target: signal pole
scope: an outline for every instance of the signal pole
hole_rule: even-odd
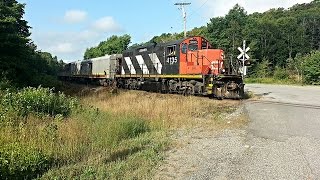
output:
[[[186,23],[187,17],[185,9],[185,6],[192,4],[190,3],[176,3],[173,5],[177,5],[181,7],[178,9],[182,10],[182,12],[184,23],[184,37],[186,38],[187,35],[186,30]]]

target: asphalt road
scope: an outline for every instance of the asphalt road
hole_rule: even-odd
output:
[[[250,118],[250,122],[247,128],[246,142],[250,150],[250,155],[246,156],[242,160],[249,163],[242,170],[243,174],[239,177],[247,178],[251,177],[265,179],[320,179],[320,87],[303,86],[285,86],[273,85],[249,84],[245,88],[262,98],[255,102],[245,101],[245,108]]]
[[[285,140],[292,137],[303,137],[320,139],[320,87],[316,87],[308,86],[304,87],[300,86],[290,86],[268,85],[249,84],[246,88],[257,96],[261,96],[260,100],[252,102],[251,101],[245,102],[245,106],[251,121],[249,125],[248,129],[251,134],[259,137],[268,138],[276,140]]]
[[[249,123],[245,128],[226,130],[219,134],[202,133],[198,131],[192,133],[188,136],[182,136],[181,141],[189,143],[179,149],[174,149],[170,152],[165,164],[159,168],[159,172],[154,179],[190,179],[194,180],[219,179],[310,179],[320,179],[320,87],[283,86],[275,85],[248,84],[245,89],[253,92],[257,98],[246,100],[243,101],[242,111],[246,113],[249,118]],[[232,116],[235,120],[238,116]]]

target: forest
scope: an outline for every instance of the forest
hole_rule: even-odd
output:
[[[63,66],[63,61],[52,55],[48,52],[44,52],[37,50],[37,46],[30,38],[30,27],[27,21],[23,19],[25,5],[17,2],[16,0],[1,0],[0,3],[0,72],[1,79],[0,80],[0,87],[14,86],[19,87],[44,85],[42,86],[53,87],[58,85],[57,74]]]
[[[248,14],[245,9],[237,4],[225,16],[211,18],[207,25],[200,27],[196,27],[187,33],[189,36],[198,35],[203,36],[209,40],[215,48],[223,49],[227,53],[227,58],[235,60],[239,53],[237,47],[241,47],[244,39],[251,49],[249,54],[251,58],[251,67],[249,67],[249,79],[270,78],[287,82],[294,83],[319,84],[320,78],[320,0],[315,0],[310,3],[300,4],[295,5],[288,9],[281,8],[275,9],[271,9],[262,13],[258,13]],[[129,47],[130,39],[130,35],[118,36],[113,36],[102,42],[96,47],[92,47],[86,50],[84,57],[85,59],[99,56],[102,54],[119,53],[128,47],[130,48],[152,42],[162,43],[183,38],[183,32],[179,33],[164,33],[158,36],[153,37],[149,42],[145,42],[138,44],[133,44]]]

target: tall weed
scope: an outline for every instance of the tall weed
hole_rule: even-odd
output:
[[[1,145],[0,150],[0,179],[29,179],[34,178],[40,175],[49,169],[54,159],[50,156],[45,154],[37,148],[21,143],[14,142],[16,143],[5,144]]]
[[[52,89],[39,87],[37,88],[30,87],[14,92],[7,90],[3,92],[0,98],[0,122],[9,122],[13,119],[22,119],[27,116],[31,114],[44,115],[54,116],[59,114],[63,116],[67,116],[71,114],[72,109],[76,107],[78,103],[77,103],[76,99],[68,97],[62,93],[54,93]]]

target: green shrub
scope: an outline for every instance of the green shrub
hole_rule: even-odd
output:
[[[289,78],[289,75],[287,71],[285,70],[287,69],[276,67],[275,71],[274,72],[273,78],[277,80],[285,80]]]
[[[32,83],[31,86],[36,86],[41,85],[43,87],[51,87],[57,89],[61,89],[62,83],[62,82],[58,80],[56,76],[49,75],[43,74],[41,76],[37,76],[32,79]]]
[[[31,147],[27,145],[23,145],[20,143],[12,143],[5,145],[1,145],[0,150],[0,179],[29,179],[37,177],[48,170],[53,162],[53,158],[43,153],[36,148]]]
[[[272,72],[270,68],[270,62],[265,58],[259,63],[258,63],[254,70],[255,73],[253,75],[254,77],[259,78],[263,78],[270,77],[271,74],[272,76]]]
[[[4,90],[7,89],[12,88],[11,83],[10,85],[10,81],[5,78],[1,78],[0,81],[0,90]]]
[[[3,94],[0,103],[1,108],[2,106],[2,110],[0,110],[0,114],[4,115],[13,110],[20,116],[25,117],[32,113],[54,116],[60,114],[64,116],[68,116],[71,112],[73,108],[77,105],[77,101],[73,98],[70,98],[59,92],[59,93],[55,94],[52,89],[45,88],[39,87],[37,88],[29,87],[21,90],[17,92],[13,92],[7,91]]]
[[[303,57],[302,57],[303,59],[302,61],[303,63],[304,61],[302,69],[303,68],[304,81],[308,84],[320,84],[320,51],[315,51]]]

